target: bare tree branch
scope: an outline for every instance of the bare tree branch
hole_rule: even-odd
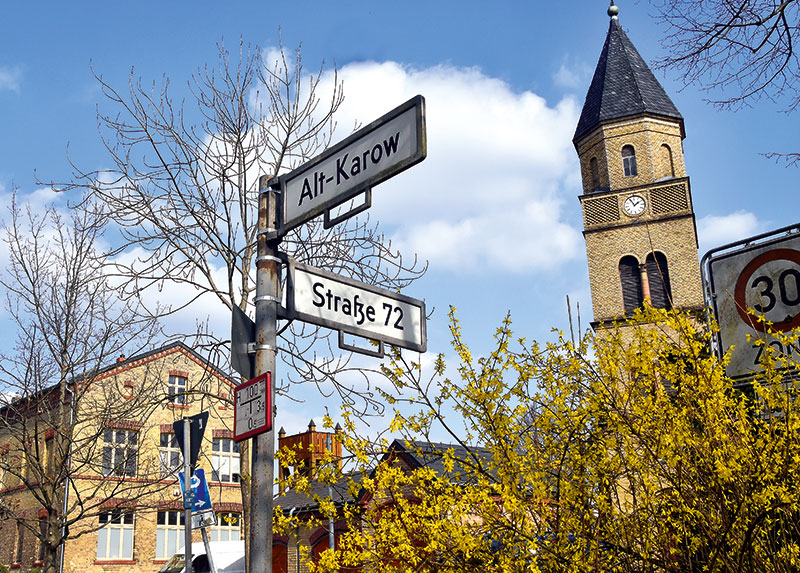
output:
[[[785,111],[794,111],[800,104],[800,65],[793,43],[793,35],[797,33],[800,20],[800,3],[796,0],[685,0],[678,2],[653,0],[657,13],[656,18],[667,25],[668,33],[662,42],[670,55],[661,60],[660,65],[677,69],[686,85],[698,85],[712,94],[711,103],[722,109],[736,108],[755,102],[763,98],[773,101],[785,101]]]
[[[84,171],[74,164],[73,181],[55,186],[61,190],[82,189],[100,203],[119,228],[121,239],[113,254],[115,276],[124,281],[126,295],[133,298],[146,291],[180,288],[186,297],[167,311],[176,312],[210,295],[229,308],[235,305],[245,311],[255,291],[255,267],[258,182],[261,175],[275,176],[322,152],[329,144],[336,125],[334,117],[343,99],[342,85],[335,71],[327,76],[322,68],[314,74],[305,73],[299,49],[291,56],[281,47],[272,61],[258,49],[241,44],[235,58],[220,44],[218,66],[201,68],[190,81],[191,104],[174,101],[167,77],[158,84],[146,85],[132,73],[127,91],[123,94],[95,73],[114,115],[98,110],[99,131],[113,167],[103,171]],[[317,220],[289,232],[280,247],[296,260],[387,288],[401,290],[426,270],[415,258],[409,264],[368,218],[355,218],[327,231]],[[345,401],[357,400],[358,390],[338,376],[348,368],[351,357],[331,344],[331,333],[300,324],[282,325],[281,355],[291,382],[329,387]],[[382,405],[367,392],[360,395],[362,412],[382,412]]]
[[[69,486],[71,476],[79,474],[102,476],[104,434],[109,420],[146,420],[158,405],[158,376],[149,376],[125,397],[121,392],[122,383],[96,383],[101,368],[121,355],[147,348],[160,333],[154,317],[140,314],[134,297],[119,299],[118,290],[104,272],[105,260],[99,247],[107,219],[88,201],[65,216],[51,207],[40,213],[18,203],[14,193],[3,233],[10,260],[0,279],[6,293],[5,303],[18,334],[14,348],[0,356],[0,470],[6,492],[21,486],[45,513],[16,512],[13,495],[0,497],[0,512],[39,539],[46,571],[55,571],[57,551],[62,542],[95,530],[103,501],[117,496],[135,500],[164,487],[157,480],[86,480],[82,487]],[[156,461],[142,458],[138,462],[145,475],[158,475]],[[131,447],[130,454],[139,457],[139,446]],[[71,495],[65,504],[67,487]]]

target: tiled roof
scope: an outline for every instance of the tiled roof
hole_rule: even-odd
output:
[[[623,30],[617,18],[612,18],[607,36],[587,95],[573,140],[577,141],[603,122],[644,114],[666,117],[679,121],[683,132],[683,119],[676,107]]]
[[[352,502],[353,497],[349,489],[350,481],[357,481],[361,480],[361,474],[345,474],[339,478],[337,482],[330,487],[321,481],[313,480],[309,481],[309,489],[307,493],[294,490],[283,492],[275,498],[275,502],[286,514],[293,509],[304,511],[315,511],[318,505],[314,497],[328,498],[330,493],[335,506]]]
[[[476,447],[465,447],[455,444],[416,441],[394,440],[389,446],[381,461],[386,461],[396,456],[401,457],[411,468],[430,467],[437,473],[457,482],[462,480],[469,481],[475,471],[468,469],[479,465],[485,468],[492,458],[490,450]],[[291,490],[279,494],[275,500],[285,514],[291,511],[312,512],[318,508],[314,497],[327,498],[330,490],[335,505],[347,504],[361,499],[365,492],[363,488],[354,499],[349,486],[352,481],[358,483],[364,476],[358,473],[342,475],[328,490],[328,484],[315,480],[310,480],[308,493]],[[447,470],[443,460],[445,453],[449,450],[453,450],[454,467],[452,472]],[[370,474],[374,474],[374,467]]]
[[[399,440],[395,440],[390,449],[411,454],[416,467],[428,467],[434,470],[437,474],[451,477],[451,479],[463,479],[463,476],[469,476],[474,475],[476,467],[486,468],[492,458],[491,451],[485,448],[473,447],[466,447],[456,444],[415,441],[406,442]],[[451,449],[454,462],[454,472],[448,472],[444,463],[444,455]]]

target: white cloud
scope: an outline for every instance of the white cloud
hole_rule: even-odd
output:
[[[556,85],[571,90],[580,88],[584,90],[591,80],[593,68],[583,63],[573,61],[570,57],[565,56],[558,69],[553,76],[553,80]]]
[[[22,76],[22,70],[18,67],[14,67],[0,66],[0,91],[6,90],[18,93],[20,92],[20,84]]]
[[[515,93],[507,83],[487,76],[475,68],[458,68],[442,65],[420,70],[411,69],[394,62],[363,62],[346,65],[338,71],[345,88],[345,101],[337,117],[340,127],[370,122],[418,93],[426,98],[427,160],[374,189],[371,216],[379,220],[397,246],[414,251],[440,269],[466,271],[477,266],[524,273],[557,266],[580,253],[580,231],[568,222],[578,218],[565,213],[578,193],[576,157],[570,141],[579,110],[576,100],[566,97],[553,106],[532,92]],[[335,140],[347,135],[343,127]]]
[[[712,248],[743,239],[762,232],[767,226],[758,220],[755,214],[741,210],[727,215],[708,215],[698,220],[698,238],[700,245],[700,254],[704,253]]]

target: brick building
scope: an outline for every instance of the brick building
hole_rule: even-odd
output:
[[[631,313],[647,299],[657,308],[703,309],[704,303],[697,251],[698,247],[690,184],[685,170],[682,141],[685,136],[684,119],[619,24],[618,9],[611,3],[609,30],[580,117],[573,140],[580,162],[583,194],[579,197],[582,207],[595,328],[600,328]]]
[[[63,557],[65,571],[154,571],[183,545],[183,506],[176,473],[182,470],[182,456],[175,440],[172,422],[208,410],[209,418],[197,466],[205,469],[215,511],[218,515],[218,526],[211,530],[211,540],[240,539],[242,506],[239,481],[240,467],[238,447],[232,439],[233,409],[229,402],[231,379],[183,343],[175,343],[127,359],[123,357],[85,380],[73,383],[75,396],[69,458],[69,478],[53,485],[71,523]],[[7,458],[32,465],[30,471],[6,473],[0,485],[0,502],[5,511],[0,527],[0,564],[26,571],[42,562],[41,546],[33,532],[38,523],[45,528],[48,512],[39,501],[51,474],[38,469],[50,467],[57,452],[52,440],[61,432],[58,423],[46,417],[47,407],[58,403],[57,389],[48,389],[25,400],[27,432],[24,445],[14,427],[6,424],[0,434],[0,446]],[[11,417],[17,406],[8,406],[0,415]],[[66,503],[62,502],[65,482],[69,483]],[[200,531],[194,531],[195,541],[200,541]],[[41,459],[33,459],[33,449]]]
[[[360,508],[355,514],[361,516],[366,508],[383,500],[374,500],[363,488],[359,491],[354,490],[354,485],[360,484],[363,475],[344,472],[332,486],[315,479],[314,470],[319,464],[333,464],[341,471],[342,446],[338,434],[342,431],[337,425],[336,432],[318,432],[312,419],[306,432],[287,436],[281,427],[279,434],[279,447],[293,451],[294,464],[278,469],[281,480],[296,472],[309,478],[308,491],[299,492],[295,490],[281,491],[275,501],[277,507],[296,524],[294,531],[287,535],[273,537],[273,573],[309,573],[308,562],[318,560],[323,551],[329,549],[332,537],[334,547],[338,547],[341,535],[351,528],[369,527],[359,516],[354,524],[343,518],[345,506]],[[416,441],[394,440],[378,460],[369,477],[373,479],[378,468],[388,464],[399,467],[405,472],[412,472],[421,468],[430,468],[440,475],[450,475],[444,459],[449,451],[454,460],[467,460],[475,456],[491,459],[489,450],[474,448],[469,451],[458,445]],[[341,518],[331,522],[321,517],[317,499],[331,499]],[[340,573],[355,573],[358,569],[342,568]]]

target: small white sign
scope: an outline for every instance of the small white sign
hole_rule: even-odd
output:
[[[215,512],[210,510],[190,515],[191,516],[192,529],[197,529],[217,526],[217,518]]]
[[[267,372],[255,378],[236,387],[234,394],[234,440],[239,441],[270,430],[272,425],[271,384],[271,374]]]
[[[289,315],[310,323],[377,340],[397,346],[422,352],[426,350],[425,302],[389,290],[362,283],[312,267],[295,263],[290,266],[290,287],[287,291],[287,310]]]
[[[288,174],[280,176],[277,180],[283,194],[283,215],[278,231],[280,235],[374,186],[424,159],[426,154],[426,144],[424,122],[424,98],[418,95]]]
[[[760,339],[780,352],[796,355],[800,354],[800,349],[793,346],[785,349],[780,341],[767,333],[766,321],[771,323],[770,328],[775,331],[786,332],[800,326],[800,237],[793,235],[757,244],[710,258],[709,272],[714,310],[720,328],[719,337],[720,348],[724,352],[732,349],[730,362],[726,371],[730,377],[742,377],[761,370],[760,360],[764,350],[764,344],[756,344],[756,339]]]

